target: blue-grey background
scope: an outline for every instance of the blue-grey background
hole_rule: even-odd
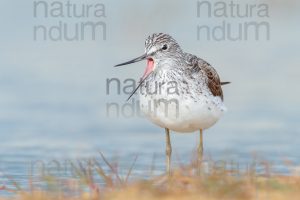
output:
[[[92,3],[104,3],[106,17],[99,18],[33,18],[33,1],[1,0],[0,5],[0,22],[1,26],[0,53],[0,185],[7,183],[6,175],[10,175],[20,182],[26,181],[27,169],[30,161],[41,160],[87,158],[97,156],[99,150],[109,157],[117,154],[121,162],[132,162],[134,154],[140,154],[137,163],[137,171],[149,170],[153,157],[153,153],[157,155],[156,165],[162,170],[164,166],[165,131],[142,118],[113,118],[107,117],[106,109],[107,103],[115,102],[122,106],[129,95],[123,94],[117,95],[113,88],[109,95],[106,94],[106,78],[118,78],[122,81],[128,78],[140,79],[146,64],[140,63],[120,68],[113,68],[113,65],[140,55],[144,50],[144,40],[150,34],[156,32],[165,32],[171,34],[187,52],[193,53],[206,60],[216,68],[223,81],[232,81],[230,85],[224,87],[225,101],[228,111],[216,125],[204,133],[205,154],[214,158],[228,158],[238,160],[251,160],[253,154],[278,163],[285,159],[293,161],[296,165],[300,163],[299,115],[300,111],[299,86],[300,64],[299,49],[300,42],[299,9],[299,1],[233,1],[240,4],[242,13],[246,4],[266,3],[269,8],[269,18],[250,17],[245,19],[206,17],[197,18],[197,1],[140,1],[136,0],[122,1],[70,1],[78,5]],[[94,41],[88,40],[71,42],[63,41],[33,41],[33,27],[38,24],[48,25],[55,24],[60,20],[71,24],[88,20],[100,20],[107,24],[107,39]],[[237,20],[248,21],[266,21],[270,23],[270,40],[215,41],[197,40],[197,26],[204,24],[211,26],[218,24],[223,20],[235,26]],[[176,156],[187,163],[198,142],[198,134],[172,134],[172,142],[175,162]]]

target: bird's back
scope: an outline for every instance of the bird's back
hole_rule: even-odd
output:
[[[197,74],[201,74],[202,75],[206,85],[213,96],[217,96],[221,98],[222,102],[224,98],[223,95],[222,87],[222,83],[217,72],[209,63],[202,59],[192,54],[187,53],[186,52],[184,57],[188,68],[189,67],[190,68],[192,73]]]

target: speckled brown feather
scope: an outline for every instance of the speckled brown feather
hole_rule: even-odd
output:
[[[221,97],[222,101],[224,99],[223,94],[222,88],[221,86],[230,83],[228,82],[221,82],[219,76],[216,71],[210,64],[194,55],[186,53],[185,56],[187,63],[193,68],[196,73],[200,71],[201,70],[203,71],[205,76],[206,76],[207,85],[213,95]]]

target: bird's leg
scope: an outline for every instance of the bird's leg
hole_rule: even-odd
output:
[[[198,168],[200,174],[200,172],[203,159],[203,131],[204,130],[200,129],[200,141],[198,147]]]
[[[170,132],[168,128],[165,128],[166,138],[166,168],[168,175],[171,175],[170,167],[171,161],[171,155],[172,151],[170,137]]]

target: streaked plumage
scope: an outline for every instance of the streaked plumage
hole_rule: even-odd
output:
[[[222,86],[230,82],[221,82],[219,76],[214,68],[210,64],[194,55],[184,52],[177,43],[170,35],[162,33],[150,35],[145,42],[145,54],[139,57],[116,66],[125,65],[147,59],[147,66],[139,85],[133,92],[133,94],[140,88],[139,93],[141,110],[150,121],[165,129],[166,133],[166,153],[167,157],[166,161],[168,174],[170,172],[171,146],[169,130],[180,132],[192,132],[200,129],[200,142],[198,147],[199,157],[199,163],[202,163],[203,149],[202,130],[209,128],[219,120],[226,108],[223,102],[224,98]]]
[[[141,86],[140,99],[140,104],[142,112],[154,123],[164,128],[166,127],[173,131],[182,132],[192,132],[201,129],[206,129],[212,126],[221,116],[226,109],[223,103],[223,94],[220,79],[216,71],[210,64],[194,55],[184,52],[173,38],[166,34],[161,33],[155,34],[148,37],[145,43],[146,52],[150,52],[151,57],[154,61],[154,70],[144,82]],[[178,93],[168,92],[168,85],[165,83],[173,83],[178,89]],[[166,112],[165,102],[171,102]],[[169,46],[167,50],[160,49],[165,45]],[[166,101],[161,103],[154,103],[163,99]],[[159,89],[159,92],[156,93],[152,92]],[[177,99],[178,105],[174,103]],[[152,56],[151,52],[156,52]],[[160,83],[161,88],[157,88]]]

